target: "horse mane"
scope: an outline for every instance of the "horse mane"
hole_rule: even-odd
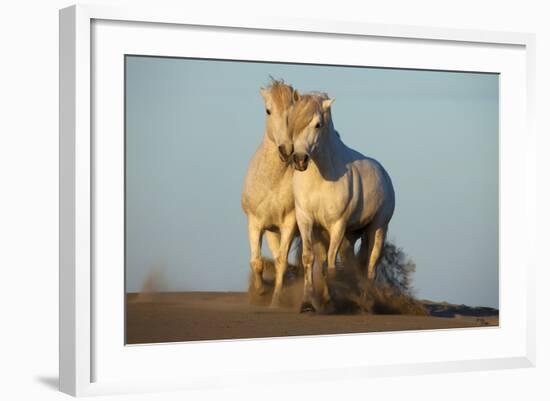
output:
[[[292,137],[301,132],[311,121],[314,114],[317,113],[323,114],[323,110],[322,105],[323,101],[329,99],[328,94],[323,92],[309,92],[309,93],[302,95],[298,101],[295,104],[289,117],[289,128],[291,136]]]
[[[308,95],[313,96],[318,98],[322,101],[321,102],[324,100],[328,100],[329,99],[329,95],[325,92],[319,91],[312,91],[305,94]]]
[[[277,80],[270,76],[270,83],[266,89],[270,92],[272,100],[276,108],[280,110],[284,110],[288,108],[293,102],[293,94],[294,90],[292,86],[285,83],[283,79]]]

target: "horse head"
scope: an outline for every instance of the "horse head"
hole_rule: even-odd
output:
[[[296,92],[294,99],[295,104],[291,109],[289,116],[288,130],[293,144],[294,149],[293,160],[294,168],[299,171],[305,171],[312,156],[323,143],[330,133],[331,121],[330,107],[335,99],[323,93],[312,93],[301,96]]]
[[[286,84],[282,81],[272,80],[270,84],[267,88],[261,88],[260,93],[263,98],[265,103],[266,121],[266,134],[269,140],[277,147],[280,159],[284,162],[288,162],[292,156],[293,150],[293,146],[288,129],[288,118],[289,110],[293,104],[297,93],[292,86]]]

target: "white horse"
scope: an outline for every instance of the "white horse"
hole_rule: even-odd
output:
[[[324,231],[328,236],[327,268],[329,276],[335,274],[336,258],[338,251],[344,256],[353,252],[353,244],[359,235],[363,242],[358,258],[367,262],[367,276],[370,282],[376,279],[376,265],[382,251],[389,222],[393,214],[395,203],[394,189],[390,177],[380,163],[346,146],[341,140],[333,125],[331,114],[331,105],[335,99],[329,99],[327,94],[316,94],[295,95],[295,103],[289,116],[289,131],[294,145],[293,163],[296,170],[293,177],[293,188],[297,222],[302,239],[302,258],[305,271],[303,309],[311,308],[311,301],[316,309],[323,308],[313,295],[313,265],[314,259],[313,240],[316,230]],[[328,290],[325,283],[325,302],[329,301]]]
[[[279,306],[284,274],[287,268],[289,249],[292,242],[297,235],[297,228],[292,187],[293,170],[291,160],[293,148],[287,127],[289,109],[293,103],[294,89],[280,81],[273,80],[269,86],[260,90],[265,103],[266,123],[263,140],[249,164],[242,195],[242,207],[248,219],[248,233],[250,245],[250,266],[254,276],[254,286],[257,293],[262,294],[265,290],[262,277],[263,263],[261,256],[262,237],[265,232],[269,248],[275,261],[275,286],[271,306]]]

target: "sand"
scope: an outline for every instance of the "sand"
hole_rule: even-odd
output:
[[[390,315],[359,313],[326,315],[313,313],[298,313],[297,308],[286,308],[272,309],[262,306],[251,305],[247,293],[231,292],[172,292],[174,293],[127,294],[127,320],[126,343],[131,344],[251,338],[372,332],[498,326],[499,322],[498,311],[490,308],[472,308],[462,305],[422,301],[430,315],[425,316],[405,315]]]

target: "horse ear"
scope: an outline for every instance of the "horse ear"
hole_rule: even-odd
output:
[[[301,96],[298,91],[299,90],[294,89],[293,92],[293,101],[294,103],[298,102],[301,98]]]
[[[268,92],[265,88],[261,87],[259,92],[261,96],[262,96],[264,100],[267,100],[267,92]]]
[[[322,105],[323,110],[326,111],[330,108],[332,104],[335,100],[335,98],[331,98],[329,99],[323,100]]]

